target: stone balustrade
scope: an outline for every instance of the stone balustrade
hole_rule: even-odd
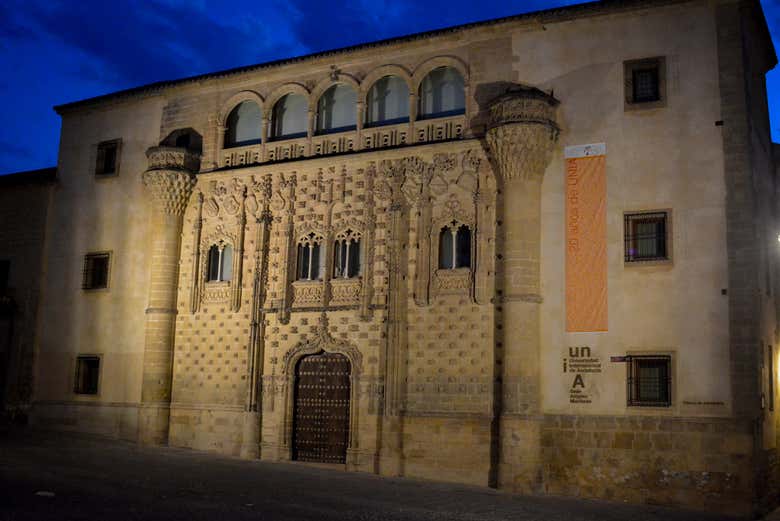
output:
[[[222,149],[219,154],[219,166],[226,168],[296,159],[394,147],[415,144],[462,139],[466,135],[467,124],[465,114],[460,115],[388,125],[363,128],[342,132],[323,134],[291,139],[271,140],[262,143]]]

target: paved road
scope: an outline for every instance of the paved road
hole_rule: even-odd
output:
[[[725,520],[729,518],[657,507],[548,497],[526,497],[506,494],[489,489],[406,479],[393,479],[295,464],[274,464],[257,461],[247,461],[170,448],[141,448],[132,444],[80,436],[13,430],[0,435],[0,521],[45,520],[206,520],[213,521],[340,520],[427,520],[472,521],[513,520],[576,521]]]

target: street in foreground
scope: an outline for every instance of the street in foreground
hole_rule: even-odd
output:
[[[234,459],[173,448],[144,448],[128,443],[67,434],[14,430],[0,435],[0,521],[43,520],[185,519],[190,520],[453,520],[543,520],[547,521],[614,520],[724,520],[733,518],[653,506],[642,506],[554,497],[532,497],[511,495],[490,489],[407,479],[386,478],[300,464],[280,464]]]

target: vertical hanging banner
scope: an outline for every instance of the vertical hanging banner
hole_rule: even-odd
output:
[[[571,146],[565,148],[566,172],[565,211],[566,233],[566,332],[579,332],[608,331],[607,297],[606,212],[606,144],[599,144]]]

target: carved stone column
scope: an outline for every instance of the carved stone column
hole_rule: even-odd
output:
[[[496,409],[498,424],[496,431],[498,438],[495,475],[498,486],[525,492],[539,492],[541,471],[540,358],[539,308],[541,303],[540,286],[541,186],[559,131],[554,119],[558,100],[538,90],[519,87],[494,100],[490,107],[490,117],[486,140],[499,175],[500,194],[498,219],[496,325],[496,364],[497,370]],[[520,445],[511,441],[522,439]]]
[[[141,407],[139,411],[139,442],[144,444],[163,445],[168,443],[175,324],[177,310],[178,268],[179,264],[183,215],[195,183],[195,173],[199,171],[200,156],[182,148],[154,147],[146,151],[150,166],[141,178],[153,201],[154,215],[152,228],[153,244],[148,304],[146,316]]]

